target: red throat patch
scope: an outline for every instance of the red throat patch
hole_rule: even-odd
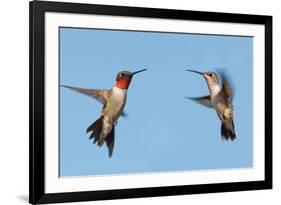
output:
[[[129,87],[131,80],[132,79],[121,79],[117,81],[116,80],[115,86],[121,89],[127,89]]]

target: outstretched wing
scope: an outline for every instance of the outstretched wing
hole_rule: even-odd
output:
[[[213,108],[213,106],[211,102],[210,96],[208,95],[209,96],[205,96],[194,98],[184,97],[186,98],[194,101],[209,108]]]
[[[224,99],[227,103],[232,104],[233,96],[233,90],[230,85],[229,81],[227,77],[224,73],[221,73],[222,79],[222,89],[223,97]]]
[[[108,90],[89,89],[73,87],[72,86],[60,85],[63,87],[68,88],[70,89],[78,92],[89,96],[94,98],[103,104],[105,104],[106,99],[108,94]]]

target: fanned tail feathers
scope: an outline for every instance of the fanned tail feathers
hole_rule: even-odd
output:
[[[227,140],[231,139],[233,141],[236,137],[236,135],[234,129],[234,125],[232,120],[228,121],[226,121],[221,123],[221,134],[222,138]]]
[[[100,135],[102,128],[102,126],[103,116],[102,116],[94,122],[88,127],[86,131],[87,133],[91,131],[93,132],[91,134],[89,138],[90,139],[96,138],[94,140],[94,143],[99,140]]]
[[[108,148],[108,152],[110,158],[111,157],[113,152],[114,142],[115,130],[114,126],[113,126],[111,131],[107,137],[106,138],[106,144]]]
[[[94,145],[97,141],[98,146],[102,146],[104,144],[104,140],[105,141],[108,148],[109,157],[111,157],[113,152],[114,142],[114,126],[113,126],[111,131],[105,139],[101,139],[100,135],[102,130],[103,124],[103,116],[102,116],[94,122],[87,128],[86,132],[92,132],[89,138],[89,139],[93,139],[94,137],[93,143]]]

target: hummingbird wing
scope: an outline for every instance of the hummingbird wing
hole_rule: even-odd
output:
[[[195,98],[185,97],[186,98],[194,101],[209,108],[213,108],[213,106],[211,102],[210,96],[208,95],[209,96],[204,96]]]
[[[61,85],[61,86],[75,91],[89,96],[92,97],[100,102],[100,103],[105,104],[106,98],[107,100],[108,90],[92,89],[88,89],[75,87],[63,85]]]
[[[232,104],[233,96],[233,90],[230,85],[229,81],[227,77],[224,73],[221,73],[222,79],[222,91],[223,97],[226,102],[230,104]]]

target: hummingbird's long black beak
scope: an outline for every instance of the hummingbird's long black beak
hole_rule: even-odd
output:
[[[143,70],[139,70],[132,73],[132,76],[136,74],[147,70],[148,69],[141,69]]]
[[[203,75],[204,73],[198,71],[192,70],[187,69],[186,71],[193,72],[198,74]]]

